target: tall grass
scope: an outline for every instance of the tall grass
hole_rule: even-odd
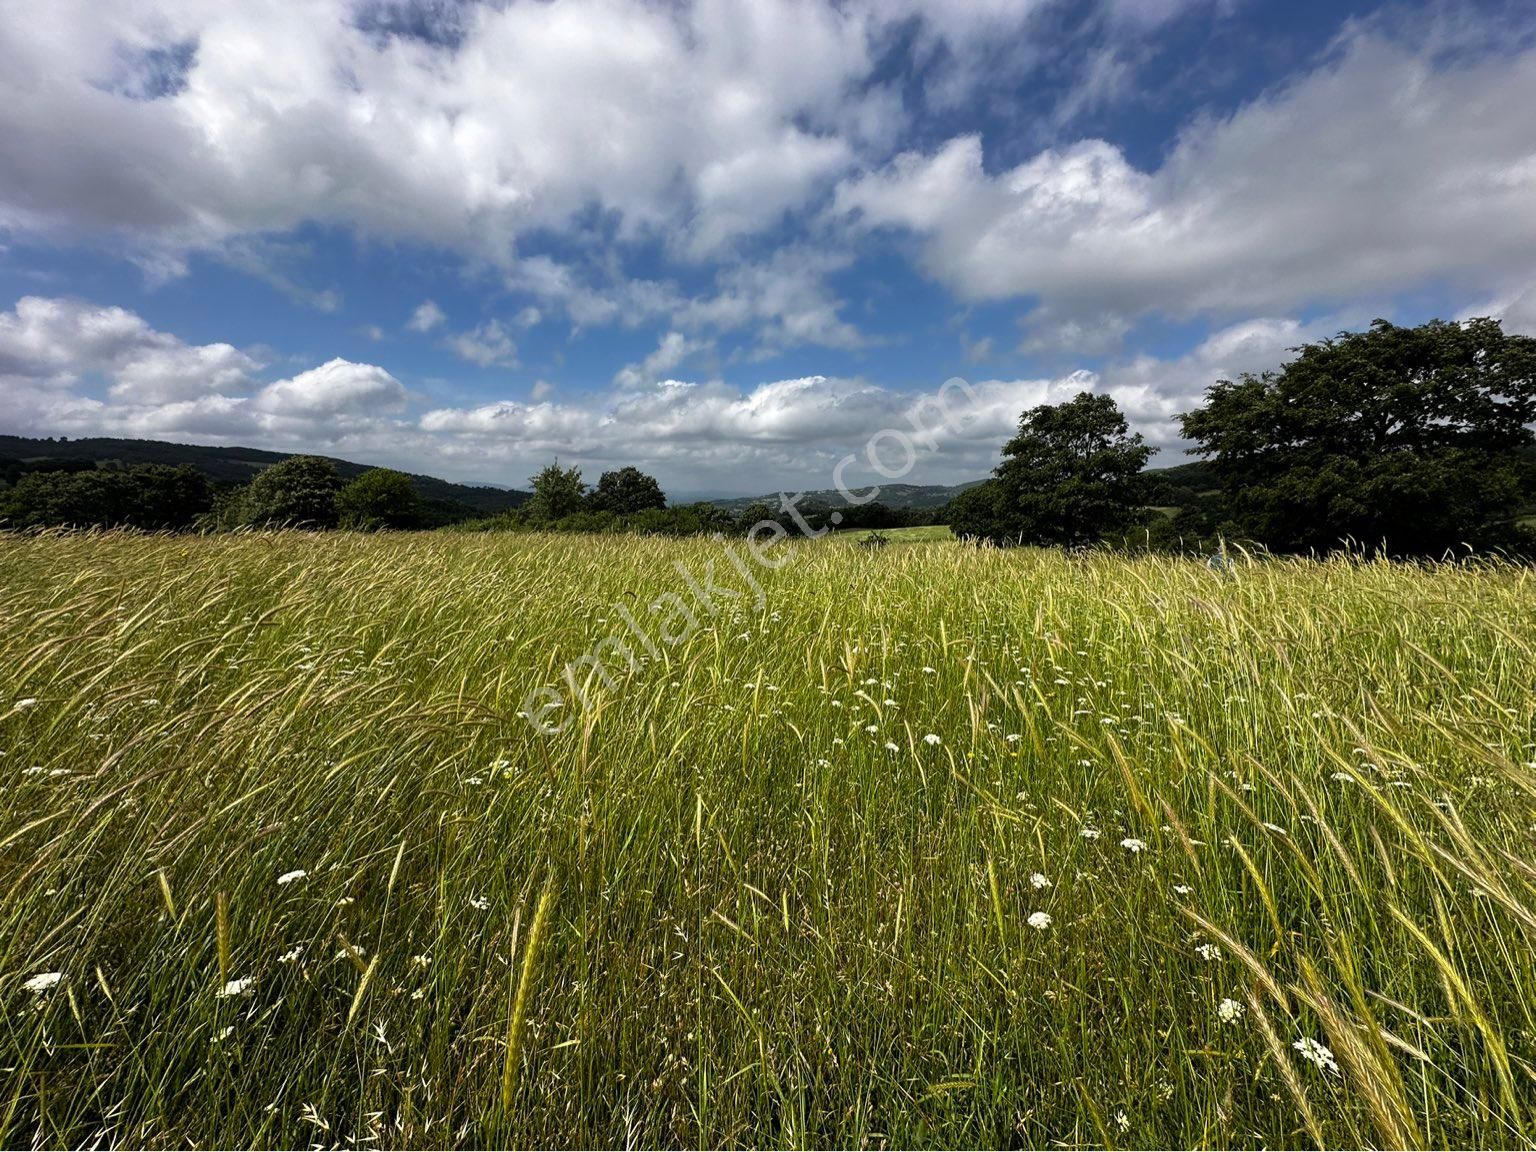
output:
[[[759,611],[745,598],[593,699],[566,732],[546,740],[516,715],[526,697],[633,613],[682,588],[673,561],[728,573],[723,543],[523,537],[286,535],[202,539],[88,534],[0,541],[0,1140],[6,1145],[1309,1145],[1528,1145],[1536,1131],[1536,588],[1524,569],[1269,561],[1219,573],[1180,560],[980,551],[939,543],[874,551],[835,541],[793,544]]]

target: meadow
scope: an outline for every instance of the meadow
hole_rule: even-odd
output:
[[[980,550],[937,540],[875,550],[836,540],[779,544],[781,567],[754,569],[763,597],[724,598],[686,634],[604,680],[588,674],[559,734],[543,736],[518,712],[620,621],[684,591],[678,563],[741,590],[722,541],[528,535],[266,533],[202,538],[85,534],[0,539],[0,1144],[38,1146],[1528,1146],[1536,1134],[1536,582],[1517,566],[1237,559],[1229,571],[1171,558]]]

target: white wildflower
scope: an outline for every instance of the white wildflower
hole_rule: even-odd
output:
[[[870,724],[865,726],[864,730],[869,734],[874,734],[878,732],[878,725],[874,724]]]
[[[1126,838],[1121,841],[1121,847],[1134,854],[1142,852],[1148,848],[1144,841],[1134,838]]]
[[[1050,888],[1053,883],[1043,874],[1035,871],[1029,878],[1029,882],[1034,889],[1039,890]]]
[[[1038,930],[1043,930],[1049,927],[1052,922],[1052,917],[1047,913],[1040,910],[1029,915],[1027,919],[1027,924],[1032,928]]]
[[[1175,885],[1173,888],[1174,893],[1181,896],[1190,894],[1193,890],[1189,885]]]
[[[1245,1008],[1242,1003],[1230,998],[1224,998],[1217,1007],[1218,1018],[1224,1023],[1230,1024],[1239,1021],[1245,1012]]]
[[[51,989],[60,983],[63,978],[63,972],[43,972],[35,975],[27,979],[22,985],[26,990],[35,994],[39,994]]]
[[[899,752],[900,748],[895,742],[887,741],[884,746],[889,752]]]
[[[254,977],[248,977],[231,980],[224,984],[215,995],[220,999],[231,998],[245,995],[255,982]]]
[[[485,910],[490,907],[490,903],[489,899],[482,896],[470,897],[468,904],[477,910]]]
[[[1208,961],[1216,961],[1220,959],[1222,954],[1220,949],[1217,945],[1207,942],[1197,945],[1195,950],[1201,959]]]
[[[1100,838],[1101,833],[1097,828],[1089,827],[1085,827],[1080,831],[1080,836],[1086,840],[1096,840]]]
[[[941,738],[937,734],[929,733],[924,736],[924,742],[931,746],[938,746],[941,742]]]
[[[280,963],[287,964],[295,963],[302,957],[304,950],[304,945],[300,944],[295,946],[291,950],[280,955],[278,959]]]
[[[1339,1069],[1333,1054],[1330,1049],[1310,1037],[1303,1037],[1293,1043],[1293,1047],[1303,1058],[1315,1064],[1319,1071],[1326,1073],[1331,1072],[1337,1074]]]
[[[297,869],[284,873],[278,877],[276,883],[280,886],[285,886],[299,880],[304,879],[308,875],[306,871],[301,869]]]

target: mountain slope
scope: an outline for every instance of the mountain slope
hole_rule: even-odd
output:
[[[296,454],[241,447],[187,445],[163,441],[113,438],[40,439],[0,435],[0,465],[8,461],[31,463],[46,461],[89,461],[95,464],[140,464],[191,465],[216,484],[247,483],[260,470]],[[486,486],[459,484],[424,475],[408,474],[419,494],[426,501],[460,505],[478,515],[491,515],[517,506],[528,498],[529,493]],[[326,456],[349,481],[372,466]]]

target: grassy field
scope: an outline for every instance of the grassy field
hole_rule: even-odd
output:
[[[695,609],[696,627],[568,702],[566,730],[546,738],[516,713],[629,614],[653,628],[649,605],[689,594],[675,563],[741,590],[723,544],[618,537],[269,535],[210,538],[83,536],[0,540],[0,1141],[5,1145],[1122,1145],[1528,1145],[1536,1134],[1536,687],[1536,584],[1521,570],[1270,561],[1221,573],[1184,561],[985,551],[944,543],[871,551],[846,540],[786,545],[781,568],[752,569],[764,592]]]

